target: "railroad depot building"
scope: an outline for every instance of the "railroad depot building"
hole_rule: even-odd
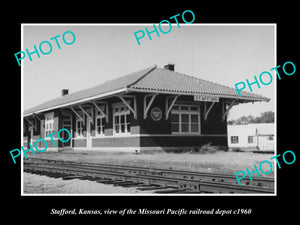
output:
[[[69,94],[67,89],[62,90],[62,96],[46,102],[24,111],[23,136],[24,148],[29,147],[29,143],[33,144],[38,138],[46,139],[49,150],[85,149],[92,150],[130,151],[165,150],[181,150],[188,147],[198,147],[211,142],[212,145],[227,146],[227,115],[230,109],[236,104],[260,101],[269,101],[269,99],[255,94],[244,92],[239,96],[236,89],[200,79],[174,71],[174,64],[169,64],[162,68],[155,66],[115,79],[91,88]],[[54,135],[55,147],[50,137],[45,137],[54,132],[56,133],[63,128],[68,129],[72,135],[70,141],[63,143]],[[39,141],[37,146],[43,148],[44,143]],[[64,139],[64,132],[60,136]]]

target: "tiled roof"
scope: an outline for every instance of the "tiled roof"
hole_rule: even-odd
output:
[[[227,97],[235,98],[240,99],[244,99],[260,101],[268,101],[268,99],[262,96],[250,93],[245,92],[241,92],[241,98],[238,94],[236,89],[228,87],[215,83],[204,80],[166,69],[162,68],[157,68],[152,70],[148,75],[138,81],[138,82],[131,86],[131,88],[146,90],[157,91],[182,93],[199,94],[204,94],[217,96],[226,98]]]
[[[34,107],[24,111],[24,115],[34,113],[41,110],[45,109],[45,110],[49,108],[70,103],[71,104],[75,101],[83,100],[89,98],[103,94],[119,90],[135,82],[141,78],[143,76],[153,69],[153,67],[152,67],[127,75],[121,77],[101,84],[91,88],[86,89],[66,95],[62,97],[59,97],[49,101],[43,103]]]
[[[155,66],[109,81],[97,86],[73,93],[45,102],[39,105],[24,111],[24,116],[34,113],[45,111],[53,108],[57,108],[73,104],[77,102],[83,102],[87,100],[95,99],[105,95],[111,92],[118,91],[127,88],[131,90],[166,93],[191,94],[207,94],[227,98],[234,98],[253,101],[269,101],[269,99],[259,95],[257,95],[241,91],[242,97],[238,96],[236,89],[200,79],[176,72],[163,68],[158,68]]]

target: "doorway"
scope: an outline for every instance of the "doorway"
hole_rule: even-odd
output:
[[[71,119],[70,117],[68,118],[64,118],[62,124],[62,126],[63,128],[68,130],[71,135],[72,133],[72,128]],[[72,146],[72,136],[68,142],[62,142],[62,147],[65,148],[71,148]],[[69,137],[69,136],[68,132],[67,132],[63,130],[61,133],[63,134],[61,136],[63,140],[67,140]]]
[[[87,143],[87,148],[91,148],[92,146],[92,140],[91,129],[92,125],[91,127],[92,120],[89,118],[87,118],[87,127],[86,125],[87,129],[86,141]]]
[[[34,134],[34,127],[30,126],[29,129],[29,135],[28,144],[28,148],[30,148],[29,144],[30,142],[31,146],[34,146],[34,142],[33,138]]]

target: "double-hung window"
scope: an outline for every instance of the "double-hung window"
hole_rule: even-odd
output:
[[[238,136],[231,136],[231,143],[234,144],[238,144],[239,143],[239,139]]]
[[[50,114],[46,114],[45,117],[45,137],[50,134],[54,132],[54,113],[48,113]]]
[[[199,106],[185,105],[174,105],[171,112],[171,119],[172,133],[175,134],[200,134],[200,113]]]
[[[83,127],[84,122],[83,120],[77,117],[76,118],[76,138],[80,138],[84,137],[84,125]],[[82,114],[83,119],[85,119],[84,115]]]
[[[253,136],[248,136],[248,143],[254,143],[254,141]]]
[[[104,116],[101,112],[97,111],[96,112],[96,122],[95,126],[96,132],[96,136],[99,136],[104,135],[104,129],[105,121],[106,121],[105,114]]]
[[[113,106],[113,120],[114,132],[115,134],[130,133],[130,110],[123,104],[119,104],[121,105],[117,105]]]
[[[269,137],[268,135],[268,140],[271,141],[275,140],[274,139],[274,135],[270,135]]]

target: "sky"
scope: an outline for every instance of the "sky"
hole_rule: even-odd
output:
[[[41,42],[48,41],[52,44],[52,52],[47,55],[40,54],[40,58],[35,54],[31,55],[32,61],[26,56],[22,61],[23,99],[23,109],[25,110],[46,101],[59,97],[62,89],[69,89],[69,93],[92,87],[105,82],[155,65],[162,67],[169,63],[175,64],[175,71],[234,88],[235,83],[247,80],[254,81],[254,74],[258,77],[264,71],[269,71],[273,76],[273,82],[269,85],[259,87],[252,85],[253,93],[262,95],[271,99],[268,103],[263,102],[242,104],[233,107],[228,116],[228,120],[250,115],[257,116],[266,111],[275,111],[275,100],[276,74],[269,70],[276,66],[275,29],[274,24],[188,24],[181,24],[179,29],[175,23],[169,33],[165,34],[159,32],[159,38],[155,32],[151,34],[152,40],[146,36],[140,40],[140,46],[136,41],[134,33],[147,27],[149,31],[153,30],[153,24],[129,24],[125,25],[117,24],[22,24],[22,52],[26,49],[30,52],[34,51],[34,44],[38,48]],[[67,31],[72,31],[76,38],[74,44],[66,45],[62,39],[62,35]],[[57,39],[60,45],[60,50],[54,40],[49,39],[58,35],[60,35]],[[72,42],[72,36],[66,33],[65,38],[67,42]],[[42,48],[46,53],[49,49],[47,44],[43,44]],[[166,25],[161,28],[166,31],[170,28]],[[244,90],[250,92],[249,88]]]

